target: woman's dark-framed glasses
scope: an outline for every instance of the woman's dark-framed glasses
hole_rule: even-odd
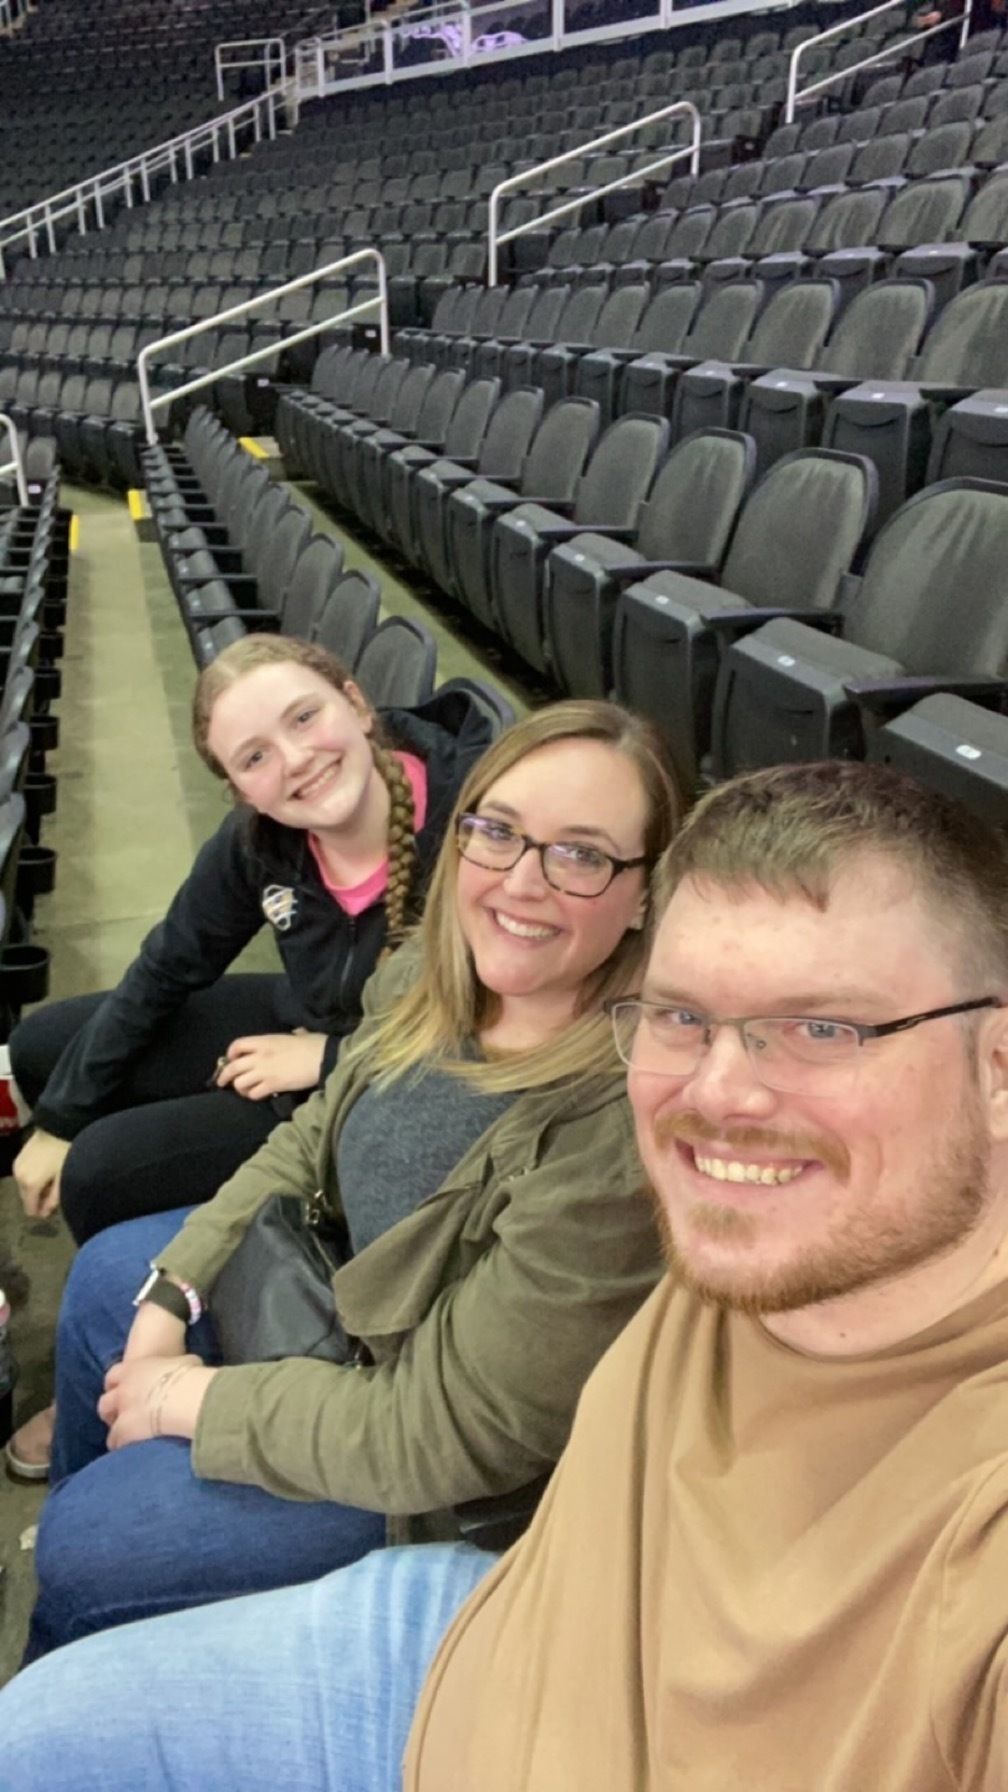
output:
[[[466,812],[457,819],[456,836],[459,853],[468,861],[487,870],[507,871],[514,868],[528,851],[538,853],[544,878],[553,888],[575,897],[590,898],[600,896],[621,872],[647,864],[644,856],[621,859],[588,842],[574,841],[540,842],[515,829],[500,819]]]

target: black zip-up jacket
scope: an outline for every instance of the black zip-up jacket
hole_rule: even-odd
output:
[[[204,846],[164,918],[147,937],[123,978],[64,1051],[33,1111],[34,1124],[55,1136],[71,1140],[92,1120],[117,1108],[117,1097],[127,1072],[165,1020],[175,1013],[189,995],[214,983],[267,921],[271,924],[287,978],[286,1004],[281,997],[278,1025],[329,1034],[320,1081],[333,1069],[341,1040],[360,1019],[361,993],[385,942],[386,924],[384,901],[351,918],[323,887],[306,835],[236,808]],[[418,709],[381,711],[382,730],[391,745],[423,759],[428,776],[425,824],[417,836],[416,900],[429,880],[459,787],[492,738],[492,724],[463,691],[438,694]]]

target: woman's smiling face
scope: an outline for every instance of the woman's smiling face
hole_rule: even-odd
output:
[[[506,1001],[545,1003],[574,1012],[585,981],[605,963],[643,911],[647,887],[645,866],[620,872],[601,895],[587,899],[556,889],[546,880],[538,854],[528,850],[509,871],[487,869],[460,857],[457,875],[458,918],[482,985]],[[615,746],[592,739],[563,739],[534,750],[493,783],[478,802],[477,814],[502,821],[539,842],[587,843],[620,860],[643,855],[648,801],[634,763]]]
[[[208,745],[237,794],[255,810],[288,827],[314,831],[350,827],[362,810],[376,770],[369,737],[373,720],[361,693],[350,683],[342,693],[318,673],[291,661],[258,666],[221,693],[214,706],[208,730]]]

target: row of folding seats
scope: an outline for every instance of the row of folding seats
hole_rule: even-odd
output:
[[[328,383],[338,396],[287,394],[278,413],[278,439],[291,468],[315,477],[329,498],[430,577],[530,665],[571,695],[615,695],[653,718],[666,735],[685,785],[773,760],[863,753],[883,721],[909,710],[925,681],[937,691],[994,690],[1004,700],[1008,623],[998,571],[1008,547],[1008,485],[956,474],[954,413],[947,413],[946,452],[931,483],[878,527],[876,470],[863,454],[808,448],[782,458],[757,479],[755,444],[744,432],[697,430],[672,447],[667,424],[654,417],[628,416],[603,429],[593,400],[567,397],[546,410],[541,392],[527,387],[505,395],[493,379],[452,386],[453,370],[437,373],[329,350]],[[420,439],[437,409],[440,420],[435,446]],[[412,434],[394,427],[410,414]]]
[[[657,415],[670,421],[673,441],[701,427],[742,427],[754,440],[760,472],[793,449],[821,443],[867,454],[878,466],[880,515],[886,516],[928,477],[943,411],[956,402],[959,424],[976,438],[967,470],[1008,479],[1004,391],[1008,386],[1008,280],[993,278],[965,288],[939,311],[932,283],[919,275],[899,274],[868,286],[842,309],[838,282],[820,278],[798,280],[767,295],[760,281],[742,278],[706,292],[697,281],[667,287],[652,296],[647,287],[549,289],[535,296],[519,286],[503,297],[485,293],[472,305],[466,292],[445,301],[432,332],[401,332],[394,341],[397,355],[438,368],[461,368],[468,377],[498,376],[505,391],[526,383],[542,388],[547,404],[569,395],[593,399],[606,422],[628,413]]]
[[[35,898],[54,887],[57,855],[39,842],[42,821],[56,806],[56,779],[46,771],[46,752],[58,742],[58,724],[49,707],[59,693],[63,627],[66,611],[70,515],[59,506],[59,474],[54,468],[26,507],[0,508],[0,1036],[5,1037],[24,1003],[43,999],[48,989],[49,953],[31,939],[31,925]]]
[[[379,621],[380,591],[372,575],[344,569],[341,543],[312,531],[305,512],[250,459],[203,408],[190,417],[183,444],[149,448],[144,455],[145,483],[166,561],[198,663],[205,664],[249,629],[275,629],[315,641],[337,654],[377,708],[421,706],[434,694],[438,651],[431,632],[415,619],[393,616]],[[514,711],[502,694],[484,683],[461,676],[438,685],[438,700],[453,691],[459,703],[477,707],[498,733],[514,720]]]

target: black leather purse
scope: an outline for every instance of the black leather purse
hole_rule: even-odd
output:
[[[213,1284],[209,1305],[225,1365],[274,1361],[294,1357],[311,1357],[338,1363],[350,1362],[353,1352],[336,1310],[331,1276],[351,1255],[347,1230],[324,1209],[320,1193],[308,1197],[276,1193],[260,1207],[242,1239]]]

